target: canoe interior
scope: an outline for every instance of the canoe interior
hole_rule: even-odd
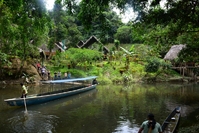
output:
[[[30,105],[43,103],[51,101],[56,99],[60,99],[61,98],[70,96],[81,93],[94,89],[97,86],[95,85],[80,85],[82,86],[78,86],[65,89],[61,90],[60,90],[49,92],[38,94],[31,95],[27,96],[25,100],[22,98],[15,98],[3,100],[9,105],[12,106],[24,106],[24,101],[26,101],[26,105]]]
[[[65,92],[67,92],[80,89],[88,86],[84,85],[81,85],[83,86],[78,86],[74,87],[61,90],[49,92],[38,94],[35,96],[42,96],[54,94]]]
[[[167,117],[162,126],[163,133],[174,133],[175,130],[178,124],[180,117],[180,113],[181,109],[182,108],[178,107],[174,109],[168,117]]]

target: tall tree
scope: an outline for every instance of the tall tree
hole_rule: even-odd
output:
[[[119,27],[116,34],[115,35],[115,39],[119,40],[121,44],[122,43],[127,44],[127,43],[131,43],[132,41],[132,32],[131,28],[132,30],[131,26],[125,26],[127,25]]]
[[[45,8],[43,1],[39,0],[19,0],[15,1],[9,0],[4,0],[1,6],[8,12],[4,13],[5,18],[6,17],[7,15],[7,24],[6,24],[8,27],[2,29],[3,35],[2,33],[1,37],[5,38],[1,40],[8,40],[6,41],[2,41],[1,45],[4,52],[11,54],[17,55],[23,59],[23,60],[27,60],[26,59],[29,55],[34,53],[35,47],[41,45],[47,34],[46,34],[48,30],[47,27],[47,16]],[[1,19],[2,23],[1,22],[0,27],[5,27],[5,23],[5,19]],[[7,35],[5,35],[6,32]]]
[[[68,9],[68,6],[71,5],[67,2],[69,1],[64,1],[64,5],[61,0],[57,0],[55,3],[53,11],[51,14],[52,19],[54,20],[55,26],[52,30],[51,28],[51,37],[53,37],[54,35],[55,42],[60,42],[64,40],[65,44],[68,47],[75,46],[82,38],[81,32],[79,30],[76,24],[76,20],[75,17],[71,16],[72,14],[73,16],[72,11],[67,11],[73,9]],[[67,8],[66,10],[64,9]],[[67,5],[68,3],[69,5]],[[71,6],[70,8],[72,8]]]

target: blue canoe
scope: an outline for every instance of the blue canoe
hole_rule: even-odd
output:
[[[90,76],[88,77],[82,78],[78,78],[66,79],[54,80],[40,81],[44,84],[54,84],[59,83],[57,84],[62,83],[67,83],[76,81],[80,81],[91,80],[97,78],[97,76]]]
[[[57,99],[59,99],[65,97],[71,96],[77,94],[85,92],[96,88],[96,85],[86,85],[88,86],[82,85],[84,86],[80,86],[67,89],[57,91],[49,92],[41,94],[36,94],[27,96],[25,99],[26,105],[31,105],[44,103],[50,101]],[[13,98],[11,99],[6,99],[4,100],[8,105],[13,106],[24,106],[24,98]]]

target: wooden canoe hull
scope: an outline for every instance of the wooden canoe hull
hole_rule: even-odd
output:
[[[38,94],[27,96],[25,99],[26,105],[40,104],[43,103],[54,100],[70,96],[85,92],[96,88],[96,85],[91,85],[89,86],[79,87],[71,89],[62,90],[55,92],[51,92],[44,94]],[[13,99],[8,99],[4,100],[8,105],[13,106],[24,106],[24,98],[11,98]]]
[[[162,125],[162,127],[163,133],[174,133],[174,132],[176,129],[177,125],[178,125],[181,114],[180,111],[181,111],[181,107],[176,107],[171,113],[165,120]]]

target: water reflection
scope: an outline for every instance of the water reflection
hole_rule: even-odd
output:
[[[186,126],[190,126],[198,122],[199,122],[199,84],[194,84],[178,85],[166,83],[160,84],[134,84],[126,86],[118,85],[98,85],[96,90],[89,91],[89,92],[66,98],[53,101],[43,104],[32,106],[28,106],[28,117],[24,116],[24,107],[15,108],[5,105],[2,99],[16,97],[20,91],[20,86],[12,86],[9,88],[0,88],[0,106],[1,106],[0,111],[0,127],[4,133],[21,132],[47,132],[60,133],[64,132],[69,133],[126,133],[133,133],[137,132],[141,123],[145,120],[148,113],[151,112],[155,114],[155,119],[161,124],[172,110],[177,106],[182,106],[182,118],[180,121],[180,127]],[[29,89],[29,94],[50,91],[67,87],[63,85],[41,85],[43,86],[31,87]]]
[[[58,117],[54,115],[47,115],[40,113],[42,112],[32,111],[28,111],[28,113],[25,113],[23,110],[22,112],[16,113],[13,117],[8,119],[5,123],[5,124],[10,126],[12,132],[23,133],[34,133],[32,132],[41,133],[51,133],[55,131],[55,127],[58,120]]]
[[[120,121],[118,122],[119,124],[113,133],[137,133],[139,129],[137,124],[133,123],[129,120],[128,119],[125,121]]]

